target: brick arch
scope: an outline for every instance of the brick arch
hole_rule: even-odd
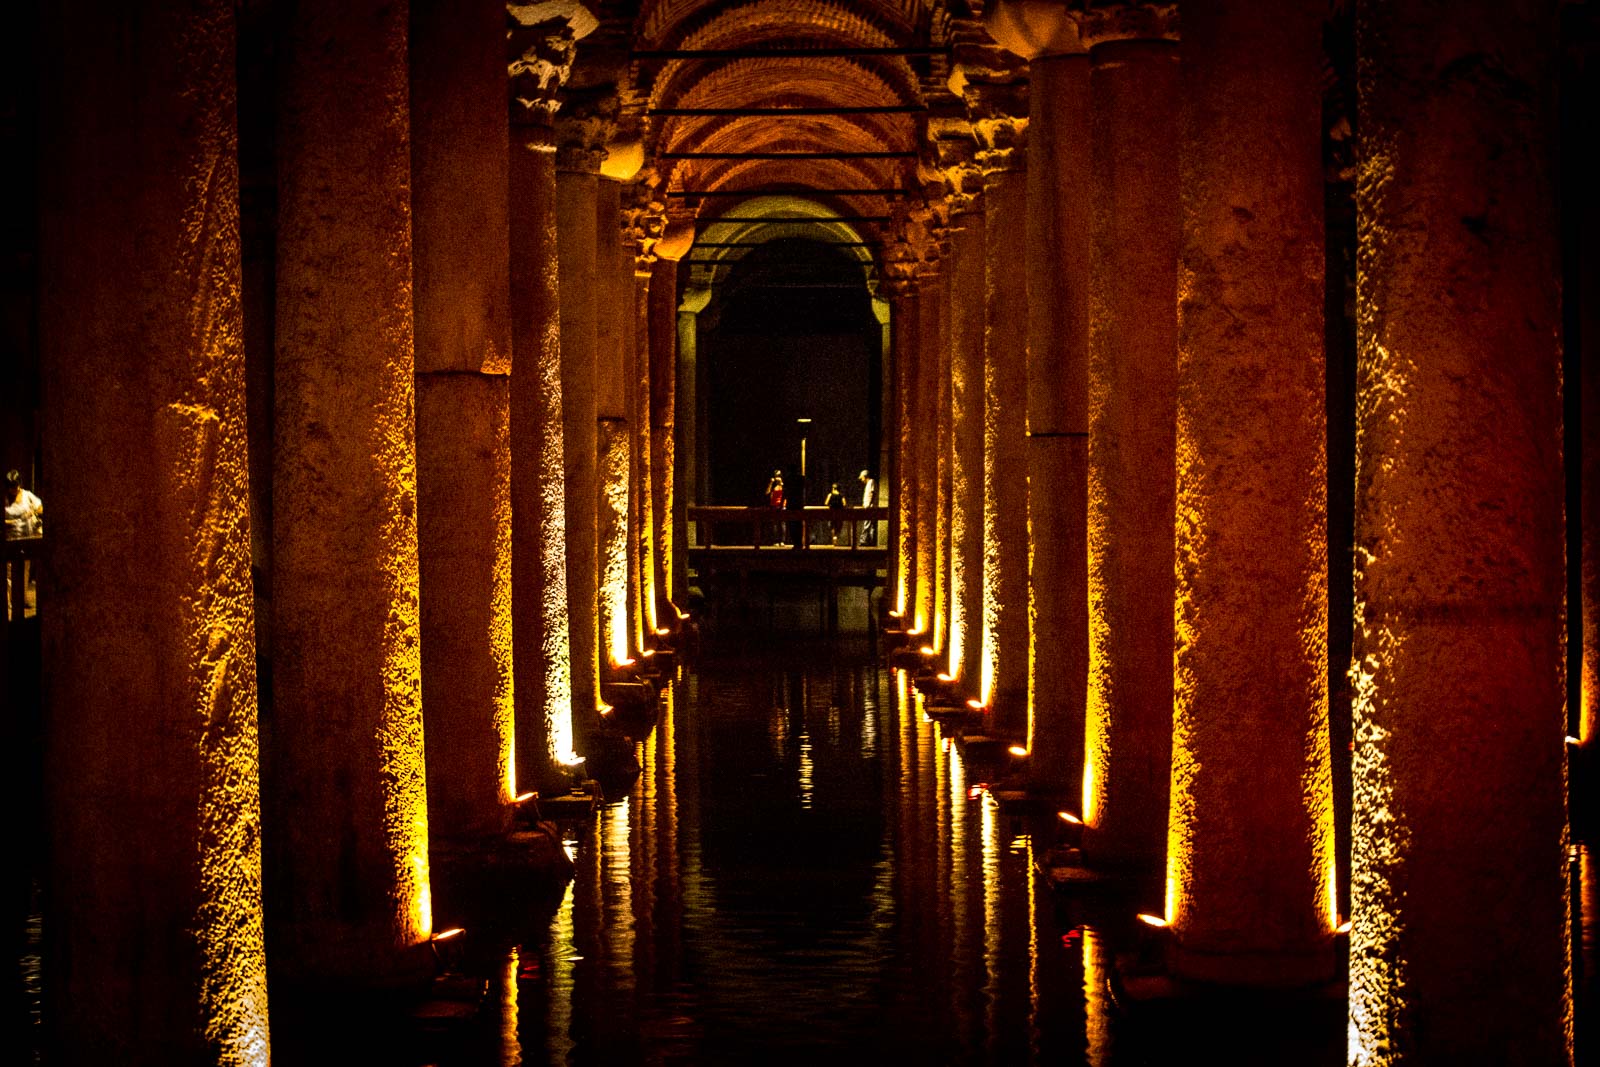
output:
[[[687,47],[732,47],[749,41],[710,42],[696,39],[696,35],[721,23],[722,29],[714,32],[725,33],[729,22],[748,15],[749,9],[761,7],[785,14],[791,26],[814,34],[836,29],[851,37],[867,26],[897,39],[889,43],[904,43],[928,20],[929,0],[854,0],[846,4],[835,0],[701,0],[646,0],[636,21],[636,39],[641,47],[656,48]],[[867,43],[864,37],[855,37],[861,43]]]

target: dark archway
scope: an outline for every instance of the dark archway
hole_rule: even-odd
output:
[[[873,314],[862,261],[820,241],[784,237],[750,250],[731,271],[701,321],[700,342],[706,377],[705,433],[709,460],[708,503],[735,505],[758,504],[773,468],[783,469],[791,505],[801,504],[798,419],[813,419],[807,430],[808,475],[802,502],[820,506],[833,480],[848,494],[860,469],[874,466],[881,438],[881,326]]]

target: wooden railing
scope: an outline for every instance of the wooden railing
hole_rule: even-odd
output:
[[[693,506],[686,509],[687,519],[692,528],[691,548],[724,547],[765,548],[790,547],[803,550],[815,547],[847,550],[882,549],[886,544],[888,507],[854,507],[834,509],[823,507],[789,508],[718,506]],[[870,533],[863,528],[871,525]]]

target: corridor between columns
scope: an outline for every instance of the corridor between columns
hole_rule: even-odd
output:
[[[20,188],[0,209],[0,465],[7,473],[0,703],[20,845],[8,916],[22,973],[1,1040],[50,1064],[495,1063],[919,1057],[960,1062],[1163,1062],[1203,1041],[1246,1062],[1574,1064],[1595,1056],[1595,709],[1600,706],[1600,435],[1600,221],[1583,152],[1600,112],[1600,2],[1217,0],[350,0],[28,1],[14,14],[15,60],[0,79],[0,132]]]

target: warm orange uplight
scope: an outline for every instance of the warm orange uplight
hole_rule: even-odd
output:
[[[538,793],[530,791],[519,794],[513,798],[513,803],[523,803],[536,797]]]
[[[972,698],[967,701],[967,706],[972,709],[978,711],[982,711],[986,710],[985,706],[982,700],[977,698]]]
[[[953,675],[948,673],[939,673],[937,677],[939,681],[947,683],[952,682],[955,680]]]
[[[1141,913],[1137,915],[1138,919],[1148,925],[1157,928],[1167,928],[1169,924],[1167,919],[1163,917],[1147,913]]]
[[[1008,747],[1008,752],[1013,756],[1021,758],[1026,758],[1029,754],[1029,749],[1022,745],[1013,745]]]
[[[646,649],[641,651],[641,657],[646,658],[651,658],[656,654],[656,650],[652,649]]]
[[[597,709],[598,714],[603,717],[609,715],[614,709],[608,705],[600,705]]]
[[[907,636],[919,636],[926,632],[924,627],[917,627],[906,631]]]
[[[670,628],[664,627],[659,627],[654,630],[656,636],[668,636],[671,632]],[[680,618],[683,617],[680,613]]]
[[[930,646],[924,645],[919,650],[919,654],[926,656],[933,656],[937,654],[935,649]]]
[[[1058,818],[1067,823],[1074,825],[1082,825],[1082,820],[1077,816],[1070,812],[1064,811],[1057,811]]]
[[[690,617],[688,613],[681,610],[676,610],[677,617],[681,620],[688,620]]]
[[[891,609],[888,613],[890,617],[897,618],[903,618],[904,612],[898,609]]]
[[[636,661],[630,657],[626,657],[616,660],[616,666],[620,668],[630,667],[635,664]]]
[[[457,927],[445,930],[434,935],[431,940],[435,942],[445,941],[456,937],[464,933],[464,928]]]
[[[1350,934],[1354,923],[1350,920],[1346,920],[1337,926],[1335,932],[1341,935]]]
[[[1564,739],[1567,745],[1574,746],[1581,744],[1581,739],[1571,734],[1567,734]]]

